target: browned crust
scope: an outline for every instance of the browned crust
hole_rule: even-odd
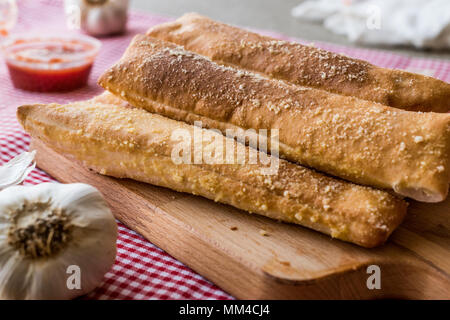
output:
[[[400,223],[406,212],[406,203],[388,193],[325,176],[312,170],[281,160],[279,172],[269,176],[261,174],[262,164],[175,164],[170,156],[176,144],[170,137],[174,130],[183,129],[192,132],[193,126],[128,106],[110,94],[105,94],[89,101],[72,103],[64,106],[56,104],[20,106],[16,114],[21,124],[32,137],[40,139],[59,152],[72,157],[98,172],[120,178],[131,178],[180,191],[196,194],[249,211],[284,221],[302,225],[366,247],[372,247],[382,244]],[[216,132],[218,139],[231,140]],[[205,134],[210,131],[202,129]]]
[[[99,80],[100,85],[134,105],[172,118],[190,123],[196,120],[202,120],[204,125],[222,130],[229,128],[279,129],[280,155],[288,159],[358,183],[384,188],[391,188],[400,194],[422,201],[437,202],[446,198],[450,176],[449,154],[450,146],[450,114],[410,112],[355,98],[334,94],[321,90],[290,85],[278,80],[270,80],[249,72],[215,64],[207,58],[185,50],[171,43],[140,35],[133,41],[120,61],[104,73]]]
[[[188,50],[204,55],[219,63],[230,65],[262,73],[274,78],[288,81],[298,85],[323,89],[332,92],[360,98],[407,110],[418,111],[450,112],[450,84],[437,79],[404,71],[381,68],[364,61],[333,53],[310,46],[292,42],[281,41],[218,22],[194,13],[184,15],[175,21],[155,26],[146,33],[152,37],[182,45]]]

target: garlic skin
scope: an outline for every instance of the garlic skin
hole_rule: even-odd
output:
[[[0,166],[0,190],[4,189],[8,187],[22,183],[29,174],[35,167],[34,156],[35,158],[36,150],[31,152],[24,152],[18,155],[6,163]]]
[[[44,183],[34,186],[13,186],[0,191],[0,299],[70,299],[90,292],[100,284],[105,273],[109,271],[115,261],[116,252],[117,224],[100,192],[91,186],[79,183],[71,184]],[[70,289],[67,283],[70,276],[67,269],[73,265],[78,266],[80,271],[80,289]]]

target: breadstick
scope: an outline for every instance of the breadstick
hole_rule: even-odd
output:
[[[278,80],[271,80],[249,72],[216,64],[207,58],[188,51],[171,43],[140,35],[133,41],[120,61],[100,77],[99,84],[112,93],[120,96],[131,104],[168,117],[190,123],[199,120],[207,127],[224,131],[228,128],[279,130],[279,154],[283,157],[309,167],[358,183],[383,188],[391,188],[400,194],[420,201],[435,202],[444,200],[447,194],[450,177],[449,155],[450,143],[450,114],[408,112],[352,97],[334,94],[321,90],[291,85]]]
[[[129,178],[180,191],[198,195],[245,210],[283,221],[301,225],[365,247],[372,247],[382,244],[403,219],[407,203],[385,192],[332,178],[283,160],[279,160],[279,170],[273,175],[262,174],[263,165],[259,163],[228,164],[204,163],[176,164],[173,160],[173,152],[179,142],[172,139],[174,131],[183,130],[193,134],[194,126],[135,108],[124,106],[124,102],[108,93],[89,101],[72,103],[67,105],[48,104],[19,106],[17,119],[32,137],[40,139],[58,152],[82,162],[85,166],[105,175],[121,178]],[[214,142],[230,143],[243,148],[248,152],[259,152],[211,130],[196,128],[204,134],[212,134]],[[203,148],[211,142],[202,142]]]
[[[450,84],[430,77],[399,70],[381,68],[364,61],[333,53],[310,46],[292,42],[281,41],[218,22],[197,14],[192,13],[184,15],[175,21],[155,26],[146,33],[152,37],[182,45],[186,49],[206,56],[218,63],[234,66],[261,73],[274,78],[291,82],[298,85],[322,89],[327,91],[360,98],[407,110],[418,111],[450,112]]]

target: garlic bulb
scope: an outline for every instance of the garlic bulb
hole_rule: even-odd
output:
[[[34,186],[13,186],[0,191],[0,299],[68,299],[88,293],[98,286],[115,261],[117,232],[116,222],[99,191],[88,185],[79,183],[71,184],[42,183]]]
[[[4,189],[10,186],[16,185],[22,183],[28,175],[35,167],[34,158],[36,151],[26,152],[22,153],[15,157],[5,164],[0,167],[0,190]]]
[[[124,31],[127,23],[127,15],[129,0],[65,0],[65,12],[75,12],[79,15],[78,19],[81,29],[87,33],[94,36],[103,36],[120,33]],[[71,8],[78,8],[75,11]]]

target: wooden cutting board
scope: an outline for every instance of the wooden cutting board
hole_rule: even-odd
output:
[[[94,173],[54,152],[40,141],[33,141],[31,148],[37,150],[37,165],[58,180],[65,183],[82,182],[93,185],[103,193],[117,219],[234,296],[243,299],[346,299],[389,298],[450,299],[450,199],[438,204],[411,203],[406,221],[394,233],[387,244],[375,249],[366,249],[340,241],[302,227],[277,222],[264,217],[249,214],[229,206],[218,204],[206,199],[130,180],[111,178]],[[366,269],[372,264],[380,267],[381,289],[368,289],[367,280],[370,275]],[[267,236],[262,235],[260,230],[266,230]]]

